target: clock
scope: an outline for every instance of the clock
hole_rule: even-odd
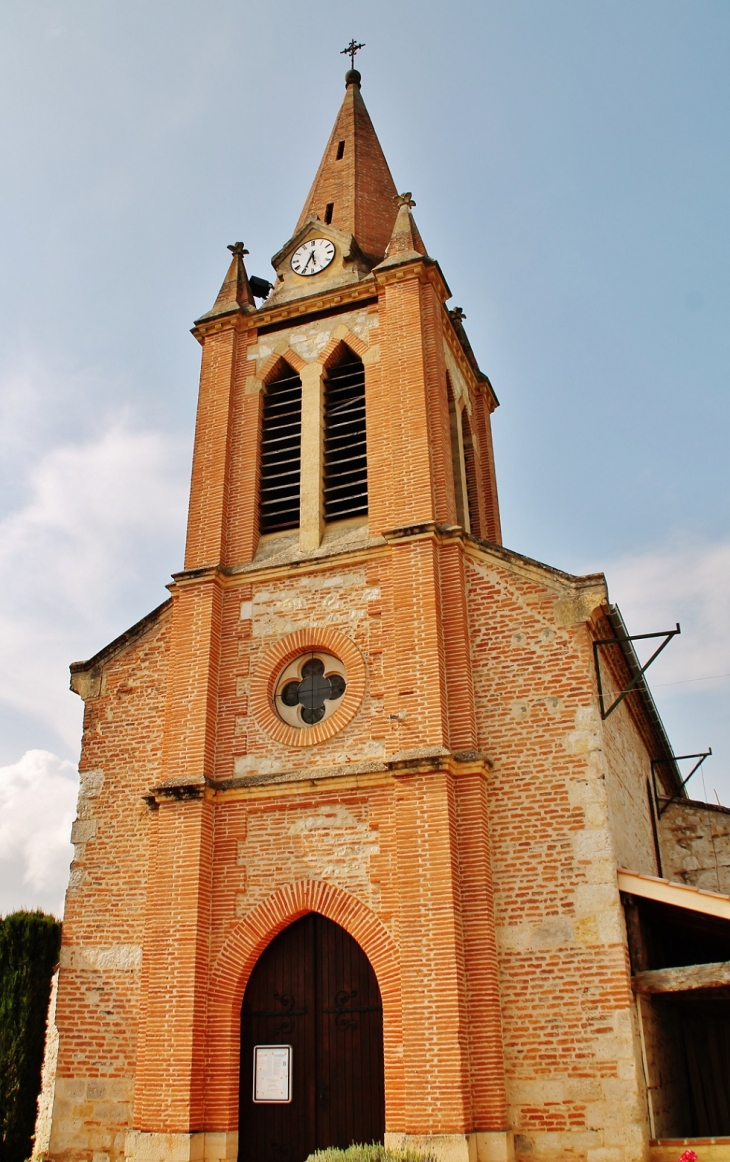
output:
[[[294,272],[302,276],[309,276],[317,274],[329,266],[335,255],[335,245],[327,239],[321,238],[315,238],[309,240],[300,246],[293,254],[291,260],[291,267]]]

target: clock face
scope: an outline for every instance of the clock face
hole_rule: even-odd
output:
[[[291,259],[291,267],[294,272],[303,276],[309,276],[317,274],[329,266],[335,255],[335,248],[333,243],[327,239],[321,238],[313,238],[301,245],[294,253]]]

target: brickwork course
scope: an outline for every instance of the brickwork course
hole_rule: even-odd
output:
[[[400,201],[361,96],[358,74],[350,73],[344,102],[293,238],[274,259],[276,279],[271,296],[255,307],[241,254],[235,254],[215,306],[195,324],[202,362],[185,563],[163,605],[89,661],[72,666],[72,686],[85,700],[80,792],[56,1008],[59,1046],[48,1157],[57,1162],[217,1162],[237,1157],[240,1010],[246,983],[261,951],[285,925],[312,909],[341,924],[363,948],[378,977],[383,1003],[387,1143],[429,1144],[442,1158],[470,1162],[638,1162],[649,1157],[649,1128],[617,867],[658,875],[645,783],[649,763],[666,745],[636,691],[603,723],[599,710],[591,642],[606,635],[607,588],[603,576],[573,577],[502,547],[490,424],[497,397],[476,361],[438,264],[427,254],[412,218],[412,199]],[[310,412],[303,422],[301,528],[258,536],[262,392],[283,362],[302,378],[304,409],[319,406],[323,376],[347,347],[365,367],[369,508],[367,517],[323,523],[321,418]],[[304,649],[329,651],[347,667],[348,689],[336,713],[306,731],[279,722],[271,698],[280,667]],[[289,260],[295,247],[316,236],[333,240],[337,256],[315,279],[294,275]],[[468,519],[457,523],[459,455],[469,492]]]

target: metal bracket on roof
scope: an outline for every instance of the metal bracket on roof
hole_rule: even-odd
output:
[[[706,758],[712,755],[711,746],[707,752],[700,752],[679,756],[672,756],[661,759],[652,759],[651,764],[651,770],[654,793],[654,799],[657,805],[657,812],[660,819],[667,808],[678,796],[680,790],[684,788],[690,779],[702,765]],[[687,776],[682,780],[680,788],[667,799],[662,797],[663,807],[660,803],[660,797],[657,790],[656,773],[656,767],[665,763],[676,763],[681,760],[694,759],[698,760]]]
[[[652,663],[667,645],[671,638],[681,633],[680,625],[676,622],[676,628],[670,631],[633,635],[593,641],[593,650],[596,673],[601,715],[604,721],[636,686]],[[607,708],[603,688],[600,668],[599,653],[599,647],[662,637],[664,639],[661,644],[634,676],[631,681]]]

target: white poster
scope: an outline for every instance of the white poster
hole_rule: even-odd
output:
[[[253,1101],[257,1103],[287,1103],[291,1101],[291,1081],[292,1047],[288,1045],[259,1045],[254,1047],[254,1072]]]

